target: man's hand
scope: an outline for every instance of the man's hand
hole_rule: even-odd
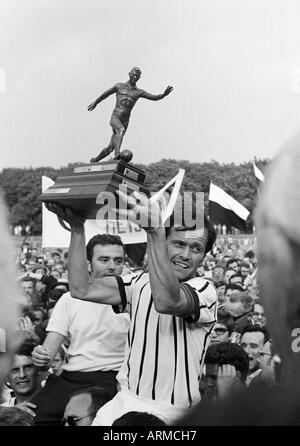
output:
[[[168,86],[163,94],[165,95],[163,96],[166,96],[170,94],[173,89],[173,87],[172,86]]]
[[[88,107],[88,111],[90,111],[94,110],[97,105],[94,101],[93,103],[91,103]]]
[[[17,404],[13,407],[15,407],[30,415],[30,416],[34,418],[36,417],[36,413],[31,409],[35,409],[37,406],[34,404],[28,401],[24,401],[24,402]]]
[[[84,224],[85,220],[85,218],[74,212],[71,208],[65,207],[62,206],[56,203],[52,203],[50,202],[45,204],[48,210],[54,213],[61,219],[65,221],[70,225],[71,229],[82,228]]]
[[[45,367],[50,366],[53,359],[53,355],[51,351],[51,350],[46,348],[41,345],[37,345],[34,349],[32,353],[32,358],[33,362],[36,367]]]
[[[119,190],[117,192],[120,198],[120,201],[123,206],[121,209],[117,209],[120,218],[125,218],[131,221],[137,225],[141,227],[146,231],[149,231],[155,228],[162,227],[161,210],[158,202],[152,201],[145,195],[141,193],[134,191],[131,196],[126,195],[126,194]]]
[[[239,382],[238,375],[237,377],[237,372],[234,366],[229,364],[225,364],[221,366],[220,365],[218,371],[217,384],[218,396],[219,398],[223,398],[229,395],[234,388]]]

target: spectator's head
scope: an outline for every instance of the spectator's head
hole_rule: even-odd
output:
[[[225,289],[226,287],[225,282],[222,282],[222,281],[218,283],[216,287],[217,287],[218,298],[219,304],[223,303],[225,299],[224,297],[225,293]]]
[[[235,318],[239,317],[253,310],[253,300],[250,295],[246,292],[234,292],[229,295],[229,297],[227,294],[224,304],[224,309],[228,312]]]
[[[51,363],[51,366],[53,373],[54,374],[58,376],[61,374],[62,370],[62,366],[64,363],[66,358],[66,354],[64,348],[61,346],[53,359]]]
[[[48,310],[49,308],[49,304],[53,303],[52,302],[56,303],[61,297],[64,294],[69,291],[69,288],[68,283],[64,282],[55,282],[50,288],[48,292],[47,291],[47,296],[46,296],[48,304]]]
[[[143,268],[143,264],[146,251],[147,247],[147,243],[135,243],[131,244],[127,244],[125,248],[129,263],[130,268]]]
[[[243,281],[242,276],[239,274],[234,274],[230,277],[229,282],[229,284],[237,284],[242,285]]]
[[[40,265],[35,267],[33,272],[36,274],[38,274],[42,276],[47,273],[47,268],[43,266],[45,265],[40,264]]]
[[[45,310],[41,307],[36,307],[38,308],[33,308],[33,324],[40,327],[44,329],[46,324],[47,318],[47,314]]]
[[[227,299],[231,294],[238,292],[240,292],[244,291],[241,285],[237,284],[229,284],[225,286],[225,292],[224,294]]]
[[[224,282],[227,284],[229,284],[229,281],[231,276],[236,274],[235,270],[231,269],[232,268],[227,268],[226,270],[225,268],[224,275]]]
[[[124,414],[113,422],[112,426],[124,427],[127,426],[166,426],[166,423],[161,419],[155,415],[147,412],[130,411]]]
[[[174,269],[175,275],[179,281],[183,281],[193,277],[196,275],[196,271],[207,252],[208,252],[212,249],[216,236],[215,230],[205,216],[204,219],[204,227],[199,229],[194,226],[190,228],[183,226],[176,226],[166,227],[167,246],[169,259]]]
[[[224,268],[222,266],[218,265],[217,265],[213,268],[212,273],[212,277],[213,281],[219,283],[217,282],[223,281],[224,275]]]
[[[233,269],[237,274],[239,271],[239,267],[238,260],[234,258],[232,258],[227,261],[227,266],[226,264],[227,269]]]
[[[250,325],[245,327],[242,333],[240,341],[241,346],[245,351],[248,355],[249,359],[249,372],[255,372],[259,367],[259,353],[263,348],[264,344],[268,341],[268,334],[265,328],[258,326]]]
[[[249,362],[247,354],[244,351],[239,345],[228,342],[223,342],[221,343],[213,344],[208,347],[205,358],[206,370],[206,385],[209,392],[209,399],[213,399],[217,394],[217,380],[219,368],[220,366],[229,364],[235,367],[237,373],[237,377],[241,383],[244,383],[247,377],[249,366]]]
[[[253,263],[255,259],[255,255],[254,251],[250,250],[248,251],[247,251],[243,259],[243,263],[244,262],[250,265],[253,264]]]
[[[44,258],[42,256],[38,256],[37,259],[37,264],[44,265]]]
[[[53,277],[58,281],[60,280],[62,275],[61,274],[60,272],[56,270],[55,266],[53,266],[52,268],[51,266],[51,271],[50,275]]]
[[[266,319],[264,313],[264,309],[261,300],[257,299],[254,303],[254,308],[253,312],[252,321],[254,325],[263,326],[265,326]]]
[[[204,265],[200,264],[197,269],[197,273],[198,277],[204,277],[205,275],[205,270]]]
[[[33,349],[33,345],[25,344],[18,350],[14,357],[11,369],[8,375],[7,380],[9,386],[13,391],[16,397],[17,403],[30,399],[39,389],[38,371],[36,367],[33,363],[31,355]]]
[[[35,260],[31,259],[33,260],[28,260],[26,264],[26,268],[27,272],[33,272],[34,268],[35,270],[36,264]]]
[[[217,316],[217,321],[215,325],[211,334],[211,344],[214,344],[224,342],[228,342],[230,338],[233,329],[234,323],[234,321],[231,315],[222,308],[221,307],[218,311]]]
[[[243,280],[247,277],[250,272],[250,267],[249,263],[243,262],[240,265],[240,275],[241,275]]]
[[[274,351],[274,347],[270,340],[264,344],[262,349],[259,353],[259,366],[262,370],[261,374],[261,378],[264,383],[271,386],[275,384],[277,379],[276,372],[276,363],[279,367],[281,360],[278,355]]]
[[[96,414],[101,407],[111,400],[111,395],[104,389],[100,387],[95,386],[79,390],[75,392],[71,395],[67,404],[65,408],[64,415],[62,422],[66,426],[90,426]]]
[[[32,299],[35,289],[35,279],[33,279],[29,277],[25,277],[21,282],[21,287],[24,293],[28,295]]]
[[[55,266],[55,270],[59,272],[60,276],[64,273],[65,270],[64,263],[62,260],[58,260],[60,261],[56,262]]]
[[[123,269],[125,254],[125,249],[120,237],[115,235],[101,234],[93,237],[87,244],[87,257],[89,264],[90,270],[94,278],[101,278],[107,276],[116,276],[121,274]]]
[[[30,415],[17,407],[0,407],[0,426],[33,426],[35,425],[34,420]]]
[[[54,262],[54,264],[55,264],[61,260],[61,254],[59,252],[55,251],[56,252],[53,252],[51,256]]]

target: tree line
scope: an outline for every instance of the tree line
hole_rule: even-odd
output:
[[[214,161],[203,163],[194,163],[184,160],[163,159],[150,165],[133,164],[146,172],[146,183],[151,191],[157,191],[178,173],[179,168],[185,169],[185,174],[181,191],[192,191],[205,192],[205,206],[207,211],[209,186],[211,181],[222,188],[251,212],[248,227],[250,232],[252,225],[252,215],[257,199],[257,185],[253,170],[252,162],[245,162],[238,165],[234,163],[222,164]],[[75,163],[58,169],[50,167],[26,168],[4,168],[0,174],[0,185],[10,212],[9,216],[12,227],[20,225],[23,227],[30,226],[32,235],[41,235],[42,227],[42,208],[41,203],[38,199],[41,193],[41,179],[44,174],[55,181],[57,177],[72,173],[72,168],[85,163]],[[263,171],[269,160],[257,160],[258,167]]]

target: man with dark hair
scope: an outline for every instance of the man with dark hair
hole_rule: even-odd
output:
[[[209,346],[205,357],[206,371],[206,389],[204,392],[205,400],[209,400],[211,401],[217,397],[225,398],[233,390],[239,388],[238,384],[243,384],[246,380],[249,368],[249,361],[248,356],[239,345],[228,342],[220,342],[222,343],[214,344]]]
[[[62,420],[62,424],[66,426],[90,426],[95,416],[99,409],[111,399],[111,395],[104,389],[100,387],[92,386],[87,388],[77,391],[71,394],[68,402],[66,406],[64,411],[64,415]]]
[[[239,271],[239,266],[238,259],[234,258],[232,258],[228,260],[226,266],[227,269],[233,269],[237,274]]]
[[[261,372],[259,360],[259,352],[262,351],[264,344],[269,340],[269,336],[265,328],[260,326],[250,325],[245,327],[241,335],[240,345],[245,351],[248,355],[249,359],[249,373],[247,379],[247,385],[250,385],[251,381]]]
[[[114,419],[131,410],[138,410],[152,413],[170,423],[200,400],[199,385],[205,353],[209,343],[210,335],[216,321],[217,305],[217,294],[213,285],[203,278],[195,277],[197,268],[208,251],[212,248],[216,235],[214,230],[207,220],[199,227],[194,223],[192,227],[183,224],[165,228],[162,223],[159,204],[136,192],[130,198],[118,190],[119,197],[128,204],[128,219],[139,223],[147,232],[147,247],[149,274],[141,273],[120,278],[116,277],[107,277],[89,280],[86,264],[84,220],[69,209],[53,204],[49,205],[49,209],[56,213],[71,226],[71,239],[69,265],[69,280],[71,293],[74,298],[115,306],[116,311],[128,310],[132,318],[127,343],[125,359],[118,375],[118,379],[121,389],[115,397],[98,412],[92,425],[111,425]]]
[[[87,255],[87,259],[91,264],[94,253],[94,249],[97,245],[101,246],[105,246],[109,245],[112,246],[114,245],[119,246],[122,248],[124,255],[125,253],[125,249],[123,244],[119,236],[112,235],[108,234],[97,234],[90,239],[86,247]]]
[[[241,285],[237,284],[230,284],[232,283],[225,285],[225,294],[224,292],[225,297],[229,297],[233,292],[240,292],[244,291]]]
[[[244,262],[243,261],[240,265],[240,275],[242,276],[243,282],[248,275],[249,275],[250,271],[250,265],[248,263]]]
[[[264,309],[262,303],[263,302],[259,299],[256,299],[254,303],[254,308],[253,312],[252,321],[254,325],[265,326],[266,319],[264,313]]]
[[[124,351],[129,322],[128,315],[116,315],[110,306],[106,305],[101,306],[94,303],[73,299],[69,293],[65,293],[58,301],[55,306],[47,328],[48,334],[43,344],[35,348],[33,353],[34,363],[39,367],[50,366],[52,360],[55,356],[60,346],[68,339],[70,343],[68,350],[68,362],[62,366],[63,372],[54,381],[50,375],[46,383],[47,395],[53,399],[48,405],[52,405],[51,413],[48,413],[45,401],[38,406],[37,417],[37,424],[55,424],[61,419],[69,395],[76,390],[95,385],[102,387],[114,396],[117,391],[116,375],[122,364],[124,357]],[[87,245],[85,259],[89,258],[85,267],[89,269],[91,278],[98,280],[104,277],[115,277],[122,273],[124,261],[124,246],[118,236],[104,234],[93,237]]]
[[[214,344],[224,342],[228,342],[230,339],[231,334],[233,330],[234,324],[234,320],[230,313],[227,312],[224,308],[220,308],[217,313],[217,321],[211,333],[211,344]]]
[[[28,296],[29,300],[30,300],[31,304],[36,303],[39,301],[36,299],[35,286],[36,282],[34,278],[28,277],[24,277],[21,281],[21,288],[26,296]]]

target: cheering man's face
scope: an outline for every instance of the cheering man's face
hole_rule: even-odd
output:
[[[176,277],[180,281],[184,281],[194,277],[197,269],[205,255],[205,250],[208,236],[206,229],[200,230],[189,230],[183,231],[175,228],[171,228],[167,240],[167,246],[169,259],[174,269]]]

